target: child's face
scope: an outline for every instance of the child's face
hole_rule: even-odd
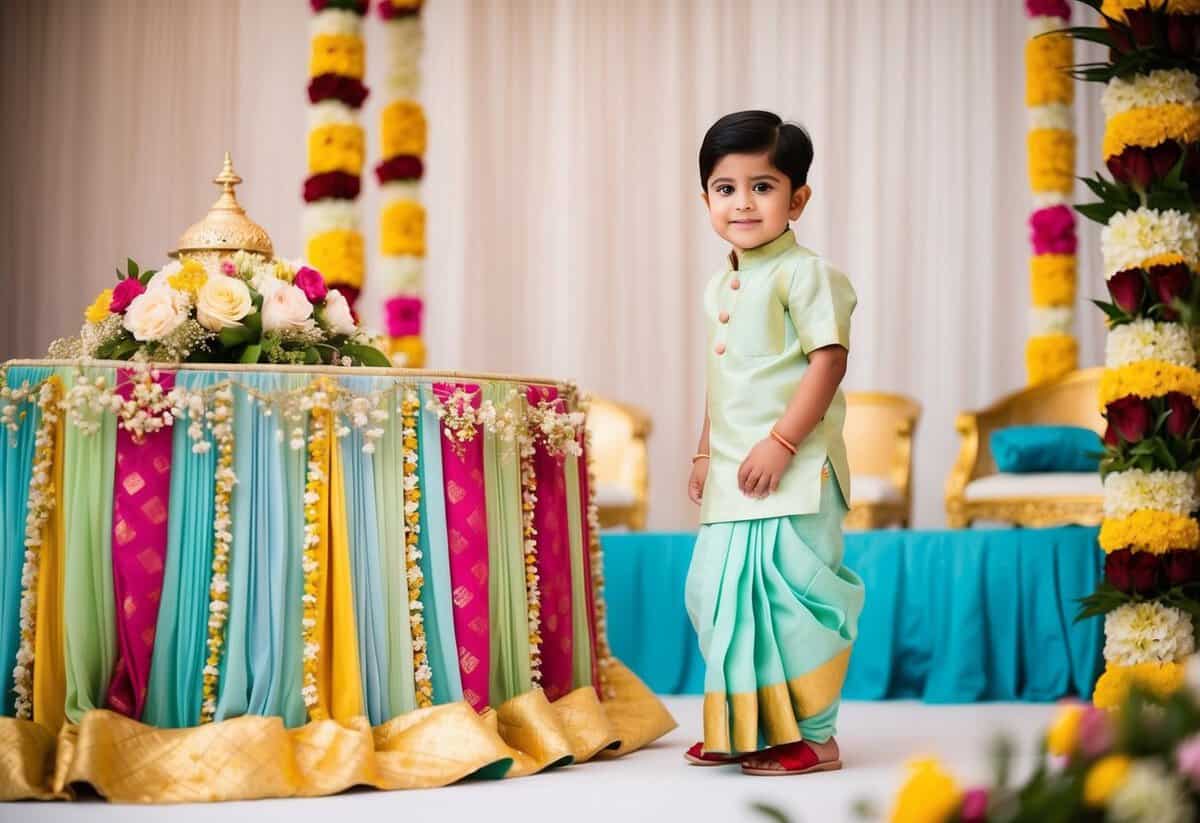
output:
[[[789,177],[769,163],[767,152],[756,154],[728,154],[718,161],[702,196],[708,207],[711,223],[715,231],[739,252],[772,242],[787,229],[789,222],[799,218],[811,196],[811,189],[806,185],[792,191]]]

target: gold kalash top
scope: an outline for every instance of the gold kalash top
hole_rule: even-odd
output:
[[[234,170],[230,153],[226,151],[222,171],[212,182],[221,187],[221,194],[204,218],[187,229],[180,238],[176,249],[169,254],[174,258],[189,257],[207,265],[231,256],[238,251],[255,252],[271,260],[274,255],[273,244],[267,232],[259,225],[249,218],[237,199],[235,189],[243,180]]]

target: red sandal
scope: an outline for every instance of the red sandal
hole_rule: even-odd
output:
[[[697,742],[686,751],[684,757],[690,764],[703,767],[733,764],[740,762],[744,756],[712,753],[703,751],[703,742]]]
[[[751,767],[743,763],[742,770],[744,774],[759,776],[773,776],[794,775],[839,770],[843,767],[841,760],[822,761],[813,749],[804,741],[797,742],[772,748],[761,754],[764,758],[772,760],[780,765],[783,769],[768,769]]]

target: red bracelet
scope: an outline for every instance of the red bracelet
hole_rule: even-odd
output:
[[[793,444],[772,428],[770,432],[771,437],[775,440],[791,453],[794,457],[796,455],[798,450],[797,446]]]

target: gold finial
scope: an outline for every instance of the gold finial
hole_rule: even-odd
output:
[[[259,253],[269,258],[273,257],[273,244],[263,228],[249,219],[236,197],[236,186],[244,181],[234,170],[231,155],[227,150],[224,157],[223,169],[212,181],[221,188],[221,193],[206,217],[188,229],[180,239],[177,250],[170,254],[174,257],[186,256],[201,258],[213,257],[220,258],[226,257],[239,250]]]

